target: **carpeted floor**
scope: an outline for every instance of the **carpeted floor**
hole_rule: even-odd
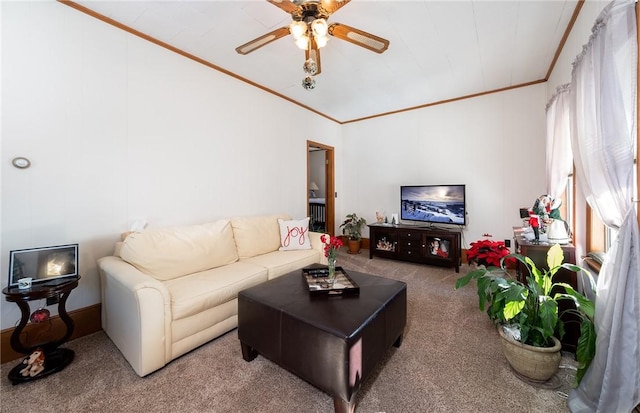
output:
[[[453,270],[368,257],[368,250],[352,256],[340,251],[338,264],[345,268],[384,276],[404,281],[408,284],[408,323],[402,347],[392,348],[357,396],[357,412],[524,412],[568,412],[566,397],[575,373],[575,363],[570,355],[564,355],[560,370],[545,386],[530,385],[517,378],[502,355],[498,334],[485,315],[478,310],[475,289],[470,287],[457,291],[453,288],[456,279],[466,272],[466,265],[458,275]],[[69,342],[66,346],[76,351],[76,359],[62,372],[34,382],[12,386],[6,375],[16,362],[1,365],[1,412],[275,412],[333,412],[333,402],[329,396],[260,356],[248,364],[242,358],[236,329],[227,334],[200,347],[145,378],[138,377],[105,334],[101,332]]]

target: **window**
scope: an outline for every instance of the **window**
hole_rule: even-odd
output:
[[[587,205],[587,226],[586,251],[591,252],[599,251],[605,253],[608,247],[607,243],[610,242],[607,232],[607,227],[602,223],[593,209]]]
[[[569,226],[571,232],[575,233],[575,222],[574,217],[575,213],[574,208],[574,200],[575,186],[574,175],[570,174],[567,178],[567,184],[566,188],[564,192],[561,196],[562,204],[560,208],[560,213]]]

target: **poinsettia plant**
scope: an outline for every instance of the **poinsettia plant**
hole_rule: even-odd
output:
[[[468,263],[475,262],[479,265],[500,267],[500,260],[504,257],[510,254],[510,250],[505,245],[503,241],[495,241],[488,239],[484,239],[471,243],[467,253],[466,252]],[[509,257],[505,259],[505,264],[511,264],[515,262],[515,258]]]
[[[343,244],[340,238],[326,234],[323,234],[320,239],[324,246],[324,253],[325,257],[336,259],[338,250]]]

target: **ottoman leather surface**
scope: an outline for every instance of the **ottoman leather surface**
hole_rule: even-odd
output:
[[[372,275],[346,270],[360,288],[360,294],[355,296],[325,297],[311,296],[299,270],[240,292],[238,296],[238,336],[241,342],[245,359],[249,361],[259,353],[326,392],[334,397],[337,410],[340,400],[350,406],[354,395],[392,345],[400,346],[406,321],[406,283]]]

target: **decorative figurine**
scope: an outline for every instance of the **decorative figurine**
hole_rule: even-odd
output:
[[[548,196],[546,195],[542,195],[536,199],[532,207],[529,211],[529,222],[534,232],[534,242],[539,244],[540,240],[540,234],[541,228],[543,229],[545,215],[547,215],[546,207]]]
[[[20,369],[20,374],[24,377],[31,376],[29,377],[34,377],[44,371],[44,364],[45,358],[43,350],[40,348],[36,349],[36,350],[23,360],[22,364],[28,365],[21,370]]]
[[[534,232],[535,240],[537,244],[540,240],[539,236],[541,232],[546,232],[546,227],[550,225],[554,220],[558,220],[562,221],[559,209],[562,203],[561,199],[552,197],[546,194],[538,197],[535,201],[533,207],[529,209],[529,222]]]
[[[540,239],[539,238],[540,233],[539,231],[540,221],[539,216],[534,214],[531,210],[530,213],[529,223],[534,233],[534,241],[535,243],[539,243]]]

